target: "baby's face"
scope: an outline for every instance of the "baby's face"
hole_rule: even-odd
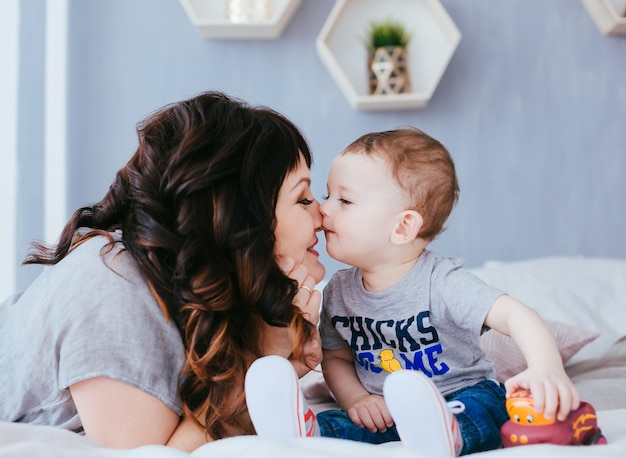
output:
[[[406,209],[407,200],[403,192],[392,176],[389,165],[380,157],[354,153],[349,153],[336,157],[330,167],[327,184],[328,197],[321,207],[326,240],[326,248],[330,256],[341,262],[366,269],[385,261],[391,234],[402,211]]]

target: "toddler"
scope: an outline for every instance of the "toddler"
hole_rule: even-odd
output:
[[[321,208],[328,255],[352,267],[335,273],[324,290],[320,327],[323,351],[322,369],[327,383],[342,410],[320,412],[315,420],[309,412],[309,433],[374,443],[398,440],[422,453],[456,456],[502,447],[499,429],[507,419],[505,396],[521,388],[531,388],[537,411],[561,419],[579,405],[579,394],[566,374],[556,344],[538,313],[504,292],[490,286],[463,268],[461,260],[440,256],[427,248],[440,232],[458,199],[459,189],[454,164],[448,151],[440,142],[414,127],[395,130],[365,134],[350,145],[332,163],[328,178],[328,196]],[[489,328],[511,336],[524,355],[528,368],[500,385],[495,379],[495,370],[479,345],[480,333]],[[305,411],[293,371],[276,359],[257,361],[256,370],[247,374],[260,382],[254,386],[268,388],[262,377],[272,379],[270,368],[285,367],[282,377],[293,400],[290,407],[285,401],[283,416],[294,419],[289,424],[304,423]],[[269,412],[266,407],[249,409],[258,434]],[[261,389],[246,391],[248,398],[259,398]]]

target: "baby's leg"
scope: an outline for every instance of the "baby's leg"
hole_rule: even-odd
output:
[[[259,436],[278,438],[307,437],[319,435],[319,429],[314,411],[308,407],[301,392],[297,376],[290,362],[284,358],[277,356],[268,356],[257,359],[250,367],[246,375],[245,382],[246,401],[252,422]]]
[[[500,429],[509,418],[505,406],[505,390],[499,383],[491,380],[485,380],[446,397],[450,400],[453,399],[462,402],[465,406],[465,410],[456,416],[460,426],[464,440],[464,448],[463,453],[473,453],[502,448]]]
[[[425,375],[418,371],[410,370],[402,370],[390,374],[386,377],[383,388],[385,401],[394,421],[401,440],[404,445],[421,453],[434,456],[459,456],[463,447],[463,442],[458,423],[451,410],[461,411],[463,407],[461,403],[455,404],[448,404],[436,387]]]

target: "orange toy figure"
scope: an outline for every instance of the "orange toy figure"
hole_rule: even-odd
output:
[[[581,401],[579,408],[570,412],[567,418],[562,422],[555,419],[547,419],[540,413],[535,412],[533,398],[529,390],[523,389],[512,394],[506,401],[506,408],[510,418],[501,428],[501,435],[504,446],[509,447],[521,445],[545,443],[560,445],[580,445],[607,444],[606,440],[598,426],[595,409],[589,404]]]

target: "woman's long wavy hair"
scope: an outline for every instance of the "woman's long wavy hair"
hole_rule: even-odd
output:
[[[206,413],[202,419],[211,438],[255,433],[247,412],[243,387],[245,374],[252,361],[262,355],[263,322],[295,330],[294,357],[300,358],[303,345],[312,335],[313,327],[292,303],[298,285],[282,272],[275,262],[275,209],[280,188],[286,176],[296,169],[301,154],[310,168],[312,159],[307,142],[297,127],[282,115],[266,107],[253,107],[219,92],[207,92],[190,99],[164,107],[137,125],[139,147],[128,164],[118,172],[108,192],[100,202],[77,210],[64,228],[57,245],[50,247],[35,242],[24,264],[56,264],[80,243],[93,236],[121,229],[124,247],[136,261],[166,316],[174,319],[182,334],[186,352],[180,395],[186,415]],[[89,228],[77,238],[78,228]]]

